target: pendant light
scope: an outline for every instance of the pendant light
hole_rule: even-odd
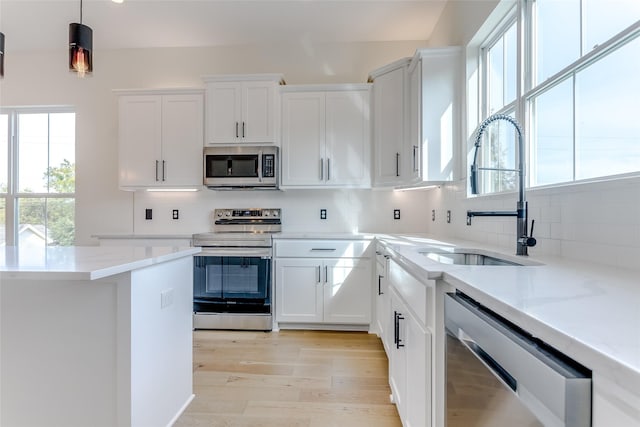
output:
[[[93,69],[92,58],[92,29],[82,23],[82,17],[83,5],[82,0],[80,0],[80,23],[71,23],[69,26],[69,71],[78,73],[78,77],[83,77],[87,74],[91,74]]]
[[[5,46],[5,37],[4,33],[0,32],[0,78],[4,78],[4,62],[5,52],[4,54]]]

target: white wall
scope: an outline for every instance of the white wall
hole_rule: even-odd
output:
[[[6,58],[4,79],[0,81],[0,106],[45,105],[73,105],[77,111],[76,183],[76,244],[95,244],[92,234],[130,233],[187,234],[208,230],[208,213],[215,207],[271,206],[285,208],[286,228],[304,231],[316,227],[330,231],[349,231],[355,228],[384,231],[425,231],[418,214],[425,202],[390,192],[338,191],[296,191],[263,193],[225,193],[205,191],[189,195],[153,195],[120,191],[117,187],[117,104],[112,89],[187,87],[202,87],[201,75],[247,73],[283,73],[288,84],[365,82],[370,71],[404,56],[411,56],[416,48],[425,47],[425,41],[335,44],[292,43],[288,45],[239,46],[169,49],[140,49],[100,51],[98,47],[94,54],[94,76],[80,80],[67,71],[67,53],[63,46],[58,51],[13,53]],[[162,220],[164,206],[180,209],[181,219],[177,221]],[[381,210],[380,206],[403,209],[401,221],[389,221],[393,214]],[[144,221],[144,208],[158,209],[152,221]],[[329,219],[319,224],[318,219],[320,207],[327,208]]]

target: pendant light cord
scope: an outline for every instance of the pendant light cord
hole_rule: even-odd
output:
[[[84,1],[80,0],[80,24],[82,24],[83,7],[83,2]]]

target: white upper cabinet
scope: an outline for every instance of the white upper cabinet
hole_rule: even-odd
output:
[[[282,88],[282,188],[304,188],[370,188],[370,126],[369,85],[364,85],[321,85],[296,87],[288,86]]]
[[[406,106],[405,95],[407,67],[409,63],[409,59],[402,59],[377,70],[371,73],[370,80],[373,80],[373,108],[374,125],[373,129],[374,149],[374,186],[392,186],[401,184],[405,178],[406,165],[410,163],[405,148],[405,128]]]
[[[117,91],[119,110],[119,185],[121,189],[130,190],[150,188],[199,188],[202,184],[202,151],[204,127],[203,94],[202,90],[174,90],[148,91]]]
[[[409,170],[410,183],[422,184],[432,182],[441,182],[454,180],[455,142],[459,140],[460,107],[460,88],[462,84],[460,77],[461,63],[461,49],[457,47],[443,48],[421,49],[416,52],[409,67],[409,93],[408,122],[409,126],[407,148],[408,153],[417,152],[419,156]]]
[[[259,75],[235,75],[209,76],[204,78],[206,85],[206,140],[205,145],[236,143],[257,143],[261,144],[278,142],[276,129],[278,121],[277,110],[278,112],[277,88],[282,79],[282,74],[261,74]]]

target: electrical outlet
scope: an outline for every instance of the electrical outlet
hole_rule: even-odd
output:
[[[145,209],[145,219],[148,220],[152,220],[152,209]]]
[[[327,219],[327,210],[325,209],[320,209],[320,219],[325,220]]]
[[[446,222],[449,223],[451,223],[451,211],[449,210],[447,210],[446,218]]]
[[[394,209],[393,214],[394,220],[399,220],[400,218],[400,209]]]
[[[435,208],[433,211],[432,209],[431,216],[432,221],[435,221],[436,215],[436,213]]]
[[[169,288],[160,292],[161,301],[160,308],[163,309],[173,305],[174,299],[174,290],[173,288]]]
[[[177,220],[179,219],[179,211],[178,209],[174,209],[173,211],[172,209],[172,219]]]

